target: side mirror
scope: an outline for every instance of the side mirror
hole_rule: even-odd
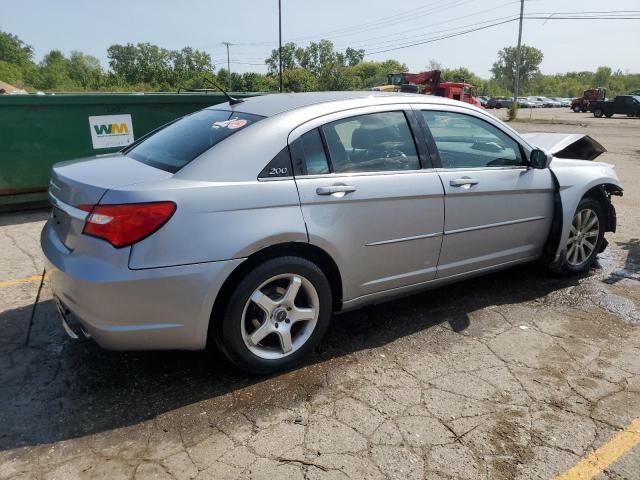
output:
[[[539,169],[543,169],[547,167],[549,162],[549,158],[545,152],[539,149],[533,149],[530,155],[529,164],[530,168]]]

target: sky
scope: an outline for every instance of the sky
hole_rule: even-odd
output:
[[[65,0],[54,2],[47,0],[2,1],[0,12],[0,29],[15,34],[34,47],[37,60],[54,48],[68,54],[74,49],[95,56],[108,67],[107,48],[113,44],[149,42],[171,50],[190,46],[210,53],[217,68],[226,67],[226,50],[221,42],[230,42],[231,71],[240,72],[251,71],[266,72],[264,60],[278,43],[278,0],[215,1],[211,0],[127,0]],[[283,42],[293,41],[302,45],[325,38],[331,40],[340,51],[350,47],[364,49],[368,60],[396,59],[407,64],[411,72],[425,70],[432,59],[447,68],[466,67],[486,79],[501,47],[517,44],[518,21],[507,21],[519,15],[520,2],[516,0],[406,0],[399,2],[384,0],[282,0]],[[627,72],[640,72],[640,20],[552,20],[564,12],[634,11],[640,17],[640,0],[526,0],[525,15],[542,14],[547,20],[525,19],[523,29],[523,43],[541,49],[545,55],[540,69],[546,74],[595,69],[603,64]],[[458,36],[389,51],[381,51],[502,22],[507,23]]]

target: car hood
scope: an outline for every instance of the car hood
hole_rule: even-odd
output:
[[[593,160],[603,153],[607,151],[601,144],[588,135],[584,134],[548,133],[525,133],[521,135],[531,144],[551,154],[557,158],[584,160]]]

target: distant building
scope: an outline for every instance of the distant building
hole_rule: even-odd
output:
[[[27,91],[14,86],[0,80],[0,94],[25,94],[28,92]]]

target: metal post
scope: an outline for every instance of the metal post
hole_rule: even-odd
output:
[[[228,84],[228,90],[231,91],[232,84],[231,80],[230,59],[229,48],[232,44],[229,42],[222,42],[222,44],[226,46],[227,56],[228,75],[229,79]]]
[[[519,77],[521,58],[521,43],[523,22],[524,0],[521,0],[520,12],[519,25],[519,30],[517,47],[516,64],[515,72],[514,93],[514,99],[513,97],[514,106],[517,106],[518,97],[519,93]]]
[[[283,75],[282,52],[282,25],[281,4],[281,0],[278,0],[278,4],[279,26],[279,90],[282,94],[283,88]]]

